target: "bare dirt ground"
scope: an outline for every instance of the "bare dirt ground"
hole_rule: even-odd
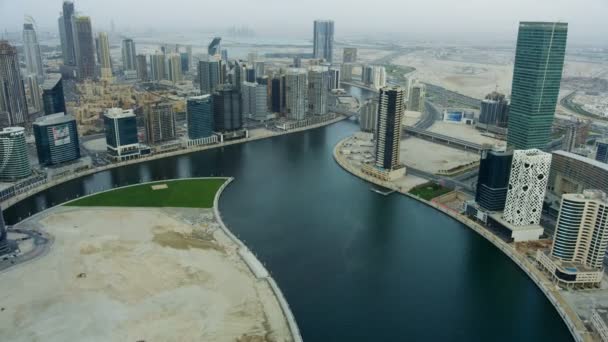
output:
[[[40,221],[45,230],[55,236],[55,241],[48,255],[0,274],[0,336],[7,341],[291,341],[289,330],[281,309],[267,282],[256,279],[237,253],[236,245],[218,228],[211,210],[188,209],[106,208],[61,207],[34,218]]]

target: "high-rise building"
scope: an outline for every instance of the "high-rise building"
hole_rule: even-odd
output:
[[[137,77],[140,81],[144,81],[144,82],[149,80],[148,73],[148,67],[147,63],[146,56],[142,54],[140,54],[136,56],[136,59]]]
[[[72,20],[75,12],[74,5],[72,1],[63,1],[63,10],[62,15],[59,19],[59,29],[61,41],[63,60],[64,64],[70,66],[76,66],[76,59],[75,40],[73,28],[73,24]]]
[[[424,112],[425,107],[424,102],[425,104],[425,85],[421,83],[416,83],[411,87],[409,96],[408,105],[408,110],[421,112]]]
[[[49,166],[78,159],[80,156],[80,148],[76,120],[72,115],[67,115],[63,113],[56,113],[38,118],[33,124],[34,135],[36,143],[38,158],[40,165]]]
[[[384,66],[372,65],[366,65],[362,67],[361,81],[365,84],[375,89],[380,89],[386,85],[386,72]]]
[[[182,74],[183,74],[187,73],[190,69],[190,65],[191,63],[189,57],[190,59],[190,54],[189,56],[187,52],[182,52],[179,54],[181,61],[181,70]]]
[[[289,68],[285,76],[286,95],[285,110],[288,118],[295,120],[301,120],[305,118],[307,110],[307,73],[305,69],[297,68]]]
[[[232,83],[233,87],[237,92],[241,92],[242,85],[246,80],[247,75],[246,74],[246,69],[244,65],[241,65],[237,60],[234,64],[233,71],[234,75]]]
[[[192,45],[187,45],[186,48],[186,53],[188,56],[188,70],[192,70],[194,69],[193,60]]]
[[[29,98],[28,109],[29,113],[33,113],[42,110],[42,97],[39,84],[38,83],[38,78],[35,74],[31,74],[26,77],[26,81],[28,90]]]
[[[10,253],[12,250],[8,243],[7,234],[4,218],[1,208],[0,209],[0,256],[3,255]]]
[[[348,63],[343,63],[341,66],[341,80],[348,82],[352,81],[354,64]]]
[[[512,85],[511,104],[509,112],[507,146],[514,149],[529,149],[533,148],[544,149],[551,139],[551,129],[558,97],[564,62],[568,23],[530,22],[521,22],[519,27]]]
[[[124,110],[120,108],[109,108],[104,114],[104,122],[106,137],[107,153],[113,158],[119,160],[126,160],[140,155],[140,148],[138,139],[137,122],[136,117],[132,109]]]
[[[572,152],[580,146],[586,144],[589,133],[591,122],[590,120],[582,120],[578,118],[572,117],[568,120],[563,123],[564,135],[562,142],[562,149],[569,152]]]
[[[122,41],[122,50],[121,48],[122,56],[123,70],[136,70],[137,68],[136,53],[136,49],[135,44],[133,40],[127,38]]]
[[[246,82],[255,82],[256,80],[256,76],[255,69],[250,67],[247,67],[246,70]]]
[[[404,104],[404,90],[400,87],[397,86],[393,87],[385,87],[380,89],[378,104],[378,115],[375,132],[376,132],[375,153],[375,166],[382,169],[389,170],[397,170],[400,166],[400,145],[402,126],[402,117],[405,109]]]
[[[45,115],[48,115],[56,113],[66,112],[65,99],[64,95],[62,82],[62,78],[60,74],[48,74],[48,77],[45,81],[42,86],[43,91],[42,96],[43,107]]]
[[[113,77],[112,72],[112,67],[110,55],[110,49],[108,36],[106,32],[101,32],[98,34],[99,44],[99,62],[100,66],[101,78],[108,80]]]
[[[24,128],[20,127],[5,127],[0,132],[0,181],[14,181],[18,179],[27,177],[31,175],[31,167],[29,162]]]
[[[506,152],[490,150],[483,150],[481,156],[475,201],[484,209],[490,211],[503,211],[505,206],[506,201],[513,154],[512,152]]]
[[[214,118],[215,132],[224,132],[237,130],[241,129],[243,125],[243,121],[241,103],[241,96],[239,92],[234,89],[233,85],[225,84],[217,87],[217,88],[213,94]]]
[[[284,79],[282,75],[274,75],[270,82],[270,88],[271,86],[270,95],[271,99],[270,100],[270,106],[271,112],[276,113],[282,113],[284,106],[285,106],[284,101],[284,96],[283,92],[284,90],[283,79]]]
[[[199,61],[198,69],[199,85],[202,94],[209,94],[215,91],[221,83],[221,66],[219,60],[212,60],[208,61]]]
[[[166,79],[165,55],[161,53],[157,53],[150,56],[150,80],[153,81],[158,82],[162,80]]]
[[[563,194],[559,214],[557,221],[551,255],[557,259],[568,262],[575,262],[594,269],[602,269],[608,245],[608,203],[604,192],[597,190],[586,190],[581,194]]]
[[[302,63],[301,58],[300,56],[295,56],[293,59],[293,65],[291,65],[295,68],[300,68],[302,67]]]
[[[486,96],[484,100],[482,100],[481,105],[481,109],[479,119],[479,123],[486,125],[502,127],[506,127],[508,115],[509,107],[508,101],[505,99],[505,95],[497,92],[492,92]]]
[[[221,59],[221,37],[214,37],[211,43],[209,44],[208,49],[208,54],[209,56],[220,57]]]
[[[182,71],[181,56],[178,54],[173,53],[175,54],[172,54],[168,55],[167,59],[168,63],[168,78],[171,82],[175,83],[181,81],[182,79]]]
[[[26,96],[20,70],[17,49],[6,41],[0,41],[0,112],[4,111],[8,113],[9,121],[9,125],[13,126],[25,123],[28,119],[28,112]]]
[[[264,61],[260,61],[258,60],[253,64],[255,72],[256,79],[264,76],[265,74],[265,63]]]
[[[36,76],[40,82],[44,79],[44,72],[41,55],[40,47],[37,38],[36,32],[32,23],[25,23],[23,29],[23,44],[26,66],[27,73],[30,74],[36,75]]]
[[[344,48],[343,51],[343,63],[356,63],[357,61],[357,48]]]
[[[595,160],[605,163],[608,163],[608,139],[601,139],[603,140],[598,140],[596,143],[596,149]]]
[[[155,144],[175,139],[176,135],[175,118],[172,104],[167,102],[157,102],[155,103],[147,104],[144,111],[145,115],[146,133],[148,143]]]
[[[551,154],[543,152],[537,149],[531,149],[527,150],[514,150],[506,201],[503,219],[510,224],[514,226],[519,226],[538,225],[540,221],[543,203],[547,185],[551,163]]]
[[[91,20],[89,16],[74,16],[72,22],[77,71],[78,79],[91,79],[95,77],[95,50],[93,40]]]
[[[267,86],[256,83],[244,82],[242,88],[242,110],[245,117],[262,121],[267,119],[268,115],[267,96]]]
[[[308,72],[308,115],[326,115],[328,111],[328,106],[329,72],[326,67],[318,66],[312,66]]]
[[[359,112],[360,116],[359,117],[360,129],[365,132],[374,132],[376,128],[377,123],[378,109],[378,98],[372,98],[367,100],[361,104]]]
[[[225,62],[228,62],[228,50],[226,49],[222,49],[221,52],[221,60]]]
[[[337,66],[331,66],[329,69],[329,85],[328,85],[330,90],[334,89],[338,89],[341,88],[341,67],[336,65]]]
[[[213,98],[211,94],[201,95],[202,96],[190,97],[187,100],[187,116],[188,138],[193,140],[210,137],[214,132],[214,115]]]
[[[313,54],[314,58],[322,58],[329,62],[333,62],[333,52],[334,30],[334,22],[331,20],[315,20],[314,23],[313,48]]]

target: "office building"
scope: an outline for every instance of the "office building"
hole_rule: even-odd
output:
[[[175,139],[176,135],[175,118],[172,104],[167,102],[157,102],[155,103],[147,104],[144,111],[145,119],[147,141],[151,144],[156,144]]]
[[[77,71],[77,75],[79,79],[91,79],[95,77],[95,50],[93,40],[91,20],[89,16],[74,16],[72,22]]]
[[[361,131],[373,133],[375,131],[377,123],[378,107],[378,100],[375,98],[371,98],[362,103],[359,112],[360,116],[359,121]]]
[[[166,71],[165,58],[165,54],[159,53],[155,53],[157,54],[150,55],[150,80],[156,82],[166,79]]]
[[[190,97],[187,100],[187,116],[188,138],[191,140],[206,138],[212,136],[214,131],[214,111],[212,94],[200,95],[202,96]]]
[[[72,115],[67,115],[63,113],[57,113],[49,115],[43,116],[34,121],[33,128],[39,163],[44,166],[50,166],[75,160],[80,158],[80,147],[76,121]]]
[[[402,117],[405,109],[404,104],[404,90],[400,87],[396,86],[394,87],[385,87],[380,89],[378,104],[378,114],[375,132],[376,132],[375,150],[374,154],[376,167],[386,170],[396,170],[402,167],[400,163],[400,145],[402,126]]]
[[[296,120],[302,120],[306,117],[307,109],[307,73],[305,69],[297,68],[291,68],[287,70],[285,77],[285,111],[289,119]]]
[[[386,72],[384,66],[372,65],[366,65],[362,67],[362,82],[366,85],[372,88],[376,89],[380,89],[386,85]]]
[[[246,81],[247,73],[245,66],[241,64],[237,61],[235,61],[233,69],[233,79],[231,84],[233,85],[233,89],[237,91],[238,92],[240,92],[242,87],[242,83]]]
[[[0,40],[0,90],[0,112],[7,112],[10,126],[20,125],[28,121],[28,112],[26,95],[20,71],[17,49],[6,41]]]
[[[497,92],[494,92],[487,95],[481,103],[481,109],[479,119],[479,124],[490,126],[506,127],[507,125],[509,106],[508,102],[505,97],[505,95]]]
[[[329,90],[336,89],[340,89],[341,87],[341,67],[339,66],[331,66],[329,69]]]
[[[175,54],[172,54],[168,55],[167,59],[168,65],[168,78],[171,82],[176,83],[182,80],[182,71],[181,56],[178,54],[173,53]]]
[[[597,190],[586,190],[581,193],[563,195],[551,250],[550,254],[538,249],[536,257],[538,263],[551,274],[551,279],[561,286],[570,288],[576,286],[584,287],[588,285],[596,286],[601,283],[603,276],[603,265],[608,245],[608,204],[605,192]]]
[[[246,74],[245,81],[248,82],[255,82],[256,80],[256,76],[255,69],[251,67],[248,67],[244,70],[246,70],[245,76]]]
[[[513,155],[513,152],[508,152],[489,150],[483,150],[481,156],[478,178],[477,183],[475,201],[480,207],[488,211],[503,211],[505,206],[507,195]]]
[[[30,176],[32,172],[28,157],[27,147],[24,128],[20,127],[5,127],[0,130],[0,181],[9,182]]]
[[[37,38],[36,32],[32,23],[25,23],[23,29],[23,46],[27,73],[31,75],[35,75],[41,82],[44,78],[44,72],[40,48]]]
[[[98,33],[99,49],[99,60],[101,76],[102,79],[109,80],[113,78],[112,71],[112,67],[110,55],[110,49],[108,37],[107,33],[103,32]]]
[[[120,108],[109,108],[104,114],[104,122],[106,137],[107,153],[113,158],[117,160],[125,160],[138,157],[140,153],[140,148],[138,139],[137,122],[136,117],[132,109],[124,110]]]
[[[283,91],[284,91],[283,79],[284,79],[282,75],[274,75],[270,81],[270,108],[271,112],[276,113],[282,113],[285,105],[284,102],[284,95]]]
[[[315,20],[314,23],[313,48],[313,54],[314,58],[320,59],[324,59],[329,62],[333,62],[333,53],[334,31],[334,22],[331,20]]]
[[[296,56],[293,58],[293,62],[292,66],[295,68],[301,68],[302,66],[302,61],[300,56]]]
[[[356,63],[357,61],[357,48],[344,48],[343,51],[343,63]]]
[[[225,132],[239,130],[243,127],[243,121],[241,103],[241,96],[239,92],[234,89],[233,85],[226,84],[218,86],[212,96],[214,109],[214,123],[216,132]]]
[[[584,120],[576,117],[572,117],[568,120],[562,121],[560,125],[564,132],[564,136],[562,142],[562,149],[569,152],[573,152],[578,148],[586,145],[589,134],[591,124],[591,120]]]
[[[199,85],[201,94],[209,94],[214,92],[221,83],[221,64],[219,60],[212,60],[208,61],[199,61],[198,69]]]
[[[572,153],[564,151],[554,151],[552,154],[552,160],[548,186],[549,190],[558,196],[568,193],[580,193],[585,189],[597,189],[608,193],[608,164],[602,163],[595,160]]]
[[[221,37],[214,37],[211,43],[209,44],[208,49],[208,55],[211,56],[218,57],[218,59],[221,58]]]
[[[142,54],[140,54],[136,56],[136,66],[137,76],[138,80],[143,81],[145,81],[144,82],[149,80],[148,71],[148,67],[147,63],[146,56]]]
[[[608,139],[601,139],[596,142],[596,149],[595,160],[596,160],[603,163],[608,163]]]
[[[122,42],[122,47],[121,51],[122,55],[123,70],[137,70],[136,49],[135,42],[131,39],[126,38]]]
[[[244,116],[253,119],[260,121],[265,121],[269,116],[267,103],[268,90],[267,86],[256,83],[244,82],[242,88],[242,111]]]
[[[548,181],[551,162],[551,154],[543,152],[537,149],[532,149],[528,150],[514,150],[506,201],[503,218],[508,223],[514,226],[521,226],[538,225],[540,221],[543,203]]]
[[[551,138],[551,130],[560,87],[566,47],[568,23],[530,22],[521,22],[519,26],[512,84],[511,101],[508,123],[508,133],[507,144],[509,148],[518,149],[545,149]]]
[[[42,97],[43,107],[45,115],[48,115],[56,113],[66,112],[65,99],[63,89],[63,85],[62,78],[60,74],[48,74],[48,77],[45,81],[42,86]]]
[[[59,19],[59,27],[60,37],[62,49],[63,63],[68,66],[76,66],[75,37],[74,38],[73,24],[72,20],[75,12],[74,5],[72,1],[64,1],[62,9],[63,9],[61,17]]]
[[[408,105],[408,110],[413,111],[424,112],[425,108],[425,85],[420,83],[416,83],[411,87],[409,96]]]
[[[31,113],[42,111],[42,97],[40,87],[38,83],[38,78],[35,74],[30,74],[25,79],[27,86],[29,97],[28,108],[28,112]]]
[[[254,67],[256,79],[264,76],[265,74],[265,62],[263,61],[255,61],[253,65],[254,65]]]
[[[181,61],[181,68],[182,74],[183,74],[187,73],[190,69],[190,63],[191,65],[190,58],[191,57],[187,52],[183,52],[179,54]]]
[[[344,81],[349,82],[353,80],[353,70],[355,66],[354,64],[349,63],[345,63],[341,65],[341,80]]]
[[[329,73],[326,67],[318,66],[312,66],[308,72],[308,115],[326,115],[328,111],[328,105]]]
[[[221,52],[221,60],[225,62],[228,62],[228,50],[226,49],[222,49]]]

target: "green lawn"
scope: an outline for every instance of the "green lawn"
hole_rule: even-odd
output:
[[[188,180],[175,180],[161,181],[123,188],[102,193],[77,200],[65,205],[67,206],[106,206],[129,207],[177,207],[200,208],[212,208],[215,195],[218,190],[227,179],[192,179]],[[166,184],[168,188],[153,190],[151,185],[161,185]]]
[[[451,190],[438,184],[431,182],[427,182],[429,183],[422,184],[413,188],[408,192],[411,194],[420,197],[428,201],[434,198],[450,192]]]

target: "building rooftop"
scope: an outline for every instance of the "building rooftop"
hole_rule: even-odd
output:
[[[565,157],[589,164],[595,167],[608,171],[608,164],[603,163],[599,161],[579,155],[574,153],[568,152],[562,150],[558,150],[553,152],[554,155],[557,155]]]
[[[106,117],[114,119],[115,118],[120,118],[131,117],[135,116],[135,115],[132,109],[113,108],[109,108],[104,114]]]
[[[0,132],[0,134],[5,134],[18,133],[22,133],[24,132],[24,128],[22,127],[4,127]]]
[[[66,114],[62,112],[58,113],[57,113],[40,117],[34,121],[34,125],[43,126],[60,124],[65,123],[67,123],[75,120],[74,116],[69,114]]]
[[[42,86],[43,90],[50,90],[54,88],[57,84],[57,83],[61,81],[61,75],[59,74],[48,74],[48,78],[43,82]]]
[[[192,96],[187,98],[187,100],[202,100],[211,98],[211,94],[204,94],[206,95]]]

